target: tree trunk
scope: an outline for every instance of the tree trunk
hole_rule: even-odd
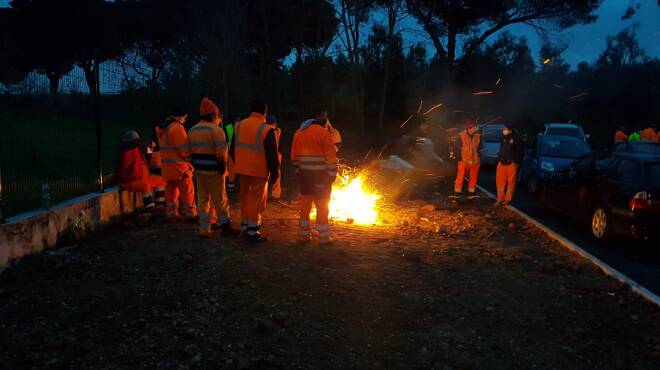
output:
[[[83,70],[88,87],[90,96],[94,96],[97,91],[97,83],[95,75],[96,75],[96,71],[99,67],[98,62],[94,61],[90,61],[80,66]]]
[[[378,131],[382,133],[384,126],[384,118],[387,101],[387,97],[391,64],[392,52],[394,40],[394,31],[396,23],[397,13],[394,2],[390,2],[388,9],[388,41],[384,63],[383,86],[381,93],[378,120]]]
[[[46,74],[49,81],[49,91],[50,95],[54,97],[58,94],[61,76],[59,73],[53,72],[48,72]]]

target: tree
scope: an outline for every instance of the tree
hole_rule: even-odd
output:
[[[383,131],[384,122],[385,108],[387,104],[387,98],[390,76],[391,65],[395,40],[395,32],[397,24],[405,17],[405,0],[379,0],[378,5],[384,9],[387,17],[387,46],[384,60],[383,83],[380,98],[378,120],[378,130]]]
[[[362,134],[365,132],[364,109],[365,98],[364,91],[363,65],[360,57],[362,45],[361,34],[361,26],[368,21],[369,14],[374,4],[373,1],[365,0],[337,0],[337,9],[341,26],[340,35],[340,39],[346,51],[350,65],[352,87],[353,85],[355,113],[359,129]]]
[[[596,18],[594,12],[603,0],[494,0],[490,1],[474,0],[407,0],[408,10],[421,24],[436,48],[436,59],[440,60],[451,75],[455,67],[459,66],[472,56],[489,37],[510,25],[523,23],[539,27],[548,24],[568,27],[577,24],[593,22]],[[457,56],[457,43],[461,38],[465,43],[461,57]]]
[[[0,8],[0,83],[10,84],[17,83],[24,79],[27,74],[30,70],[28,59],[25,54],[25,47],[20,43],[17,18],[15,9],[9,8]]]
[[[61,78],[73,69],[74,61],[74,51],[68,41],[75,36],[69,19],[62,17],[53,17],[59,10],[59,3],[47,0],[15,0],[10,3],[15,15],[15,28],[12,36],[22,47],[21,53],[24,59],[23,64],[24,68],[46,75],[49,81],[49,91],[52,96],[57,95]]]
[[[624,30],[615,36],[607,36],[606,47],[602,54],[597,58],[597,64],[602,67],[619,67],[646,62],[647,58],[645,51],[640,46],[637,40],[637,27],[633,27]]]
[[[102,63],[120,57],[124,48],[128,43],[127,39],[129,34],[121,29],[123,16],[122,11],[126,1],[88,0],[59,0],[51,17],[60,17],[67,22],[73,31],[63,42],[72,49],[74,63],[83,70],[90,94],[94,94],[100,88],[97,84],[97,77]]]

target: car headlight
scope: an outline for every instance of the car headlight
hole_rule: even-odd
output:
[[[541,162],[541,169],[549,172],[553,172],[555,171],[555,167],[552,163],[548,162]]]

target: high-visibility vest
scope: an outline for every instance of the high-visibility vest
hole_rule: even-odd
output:
[[[640,140],[640,133],[635,131],[630,134],[628,140],[630,142],[639,142]]]
[[[622,142],[626,142],[628,139],[628,135],[626,135],[623,131],[619,130],[615,133],[614,140],[615,143]]]
[[[656,140],[656,135],[657,135],[654,129],[652,128],[645,128],[640,134],[640,141],[653,142],[657,141]]]
[[[196,170],[203,171],[217,171],[221,168],[226,169],[227,147],[227,143],[224,131],[220,126],[206,121],[201,121],[189,130],[187,140],[190,153],[191,163]]]
[[[269,174],[267,166],[264,144],[265,139],[268,133],[271,128],[265,123],[265,117],[258,113],[253,112],[250,116],[237,124],[234,131],[234,170],[238,174],[262,178],[268,178]]]
[[[479,148],[480,142],[480,136],[477,132],[471,135],[467,134],[467,130],[463,130],[459,135],[459,139],[461,140],[461,161],[469,165],[475,165],[480,164]]]
[[[291,152],[291,159],[295,167],[299,169],[302,176],[313,176],[317,178],[321,181],[328,176],[335,178],[337,171],[337,157],[331,133],[324,127],[318,124],[311,124],[305,128],[297,130],[294,136]]]
[[[172,122],[166,129],[156,128],[156,133],[158,137],[161,156],[161,162],[162,176],[167,181],[175,181],[179,180],[183,177],[192,175],[193,170],[191,166],[187,161],[189,155],[186,132],[182,124],[178,122]]]

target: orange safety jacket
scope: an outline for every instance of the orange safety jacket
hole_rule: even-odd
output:
[[[275,137],[275,130],[265,123],[265,117],[261,114],[253,112],[249,117],[236,124],[235,131],[230,150],[230,154],[234,161],[234,167],[235,173],[254,177],[265,178],[270,176],[272,181],[279,176],[280,163],[278,157],[278,149]]]
[[[162,164],[161,166],[163,178],[167,181],[177,181],[186,176],[190,177],[193,172],[193,168],[187,161],[189,158],[189,151],[187,143],[187,135],[184,127],[179,121],[168,120],[160,125],[156,129],[156,134],[158,138]]]
[[[649,127],[649,128],[644,129],[640,134],[640,141],[655,142],[656,140],[656,135],[657,135],[654,129]]]
[[[460,142],[461,148],[461,161],[469,165],[476,165],[480,164],[479,148],[481,139],[480,135],[476,132],[473,134],[469,134],[467,130],[463,130],[459,135]]]
[[[333,182],[337,174],[337,157],[332,135],[329,130],[319,123],[315,122],[308,126],[297,130],[294,136],[291,152],[291,159],[296,169],[300,172],[301,178],[319,184],[325,184]]]
[[[206,121],[201,121],[189,130],[187,140],[190,154],[191,162],[195,170],[202,171],[217,171],[224,174],[226,170],[227,152],[227,143],[224,131],[220,126]]]
[[[628,135],[623,132],[624,131],[618,130],[617,131],[614,136],[614,141],[615,143],[622,142],[627,142],[628,140]]]

